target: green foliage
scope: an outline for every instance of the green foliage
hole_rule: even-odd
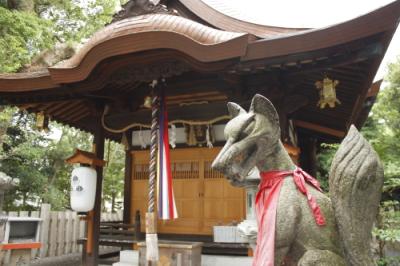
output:
[[[12,177],[20,179],[20,185],[6,194],[5,210],[35,210],[41,202],[51,203],[53,210],[61,210],[69,208],[70,184],[70,177],[73,167],[65,163],[65,159],[72,155],[77,148],[90,151],[93,138],[90,134],[71,128],[54,123],[50,123],[50,133],[39,132],[35,128],[35,116],[22,112],[18,112],[16,108],[6,108],[0,114],[0,129],[4,129],[0,137],[1,141],[0,160],[0,170]],[[103,191],[103,203],[110,203],[112,212],[119,209],[123,193],[124,181],[125,152],[122,145],[108,141],[105,151],[105,158],[108,162],[104,170]],[[59,137],[54,137],[58,133]]]
[[[378,245],[379,249],[378,252],[381,259],[378,261],[378,265],[398,265],[392,263],[396,262],[400,262],[399,258],[385,258],[385,254],[384,250],[386,245],[391,242],[393,243],[400,242],[400,202],[396,200],[388,200],[383,202],[382,201],[380,208],[376,226],[375,227],[372,232],[378,241]]]
[[[103,193],[103,200],[108,201],[111,205],[111,211],[114,212],[122,207],[119,200],[123,197],[124,183],[125,157],[125,152],[122,145],[118,144],[114,142],[109,141],[105,151],[106,159],[108,162],[104,170]]]
[[[23,113],[12,113],[9,111],[2,114],[4,116],[9,113],[9,123],[7,128],[2,136],[2,148],[0,160],[1,171],[14,178],[20,178],[20,183],[18,187],[11,191],[6,195],[12,195],[12,199],[6,196],[6,208],[13,202],[27,210],[32,209],[35,204],[39,201],[38,195],[42,189],[42,185],[45,181],[46,177],[42,174],[42,160],[44,153],[42,146],[47,141],[44,137],[32,130],[33,117]]]
[[[400,178],[400,144],[399,140],[400,134],[400,56],[396,62],[389,65],[389,72],[386,79],[388,85],[379,93],[377,101],[372,110],[372,114],[369,118],[363,130],[363,132],[370,141],[378,153],[384,165],[386,181],[393,178]]]
[[[397,201],[384,201],[381,205],[379,214],[378,227],[374,228],[373,233],[378,239],[387,242],[391,242],[400,241],[400,210],[399,212],[400,203]]]
[[[70,174],[72,171],[72,166],[65,163],[65,159],[72,155],[76,148],[83,150],[91,150],[92,137],[87,133],[68,127],[55,124],[51,124],[54,130],[61,131],[61,137],[57,140],[51,140],[45,149],[44,157],[47,159],[45,163],[47,167],[45,174],[47,178],[42,197],[42,201],[51,204],[53,209],[60,209],[69,208],[70,184]]]
[[[111,21],[113,13],[115,13],[117,1],[103,0],[91,0],[87,1],[79,0],[36,0],[36,10],[39,15],[52,21],[54,29],[53,28],[54,33],[59,41],[62,42],[72,41],[79,42],[90,37],[98,30]]]
[[[116,9],[117,1],[101,0],[37,0],[35,1],[28,1],[30,6],[34,2],[34,9],[25,7],[28,3],[19,3],[17,9],[12,9],[7,5],[7,1],[0,1],[0,73],[15,72],[19,70],[23,66],[31,61],[33,57],[43,50],[53,48],[56,41],[63,43],[78,43],[88,38],[110,21]],[[32,12],[26,12],[21,10],[32,10]]]
[[[320,147],[320,151],[317,155],[317,178],[320,183],[321,187],[325,192],[329,191],[329,172],[332,161],[335,154],[339,146],[338,144],[330,144],[322,143]]]
[[[47,20],[41,18],[32,13],[23,12],[10,10],[0,7],[0,72],[14,72],[21,68],[25,64],[29,63],[33,56],[43,49],[52,47],[55,41],[52,32],[52,24]]]
[[[399,144],[400,133],[400,56],[396,62],[389,65],[389,72],[386,78],[388,85],[379,93],[377,101],[372,110],[372,114],[369,118],[363,130],[364,135],[369,139],[379,155],[383,164],[385,172],[385,179],[383,191],[383,201],[381,205],[379,217],[374,233],[379,241],[380,251],[382,257],[384,254],[383,249],[387,242],[400,241],[400,151],[400,142]]]
[[[20,178],[20,186],[7,193],[5,208],[15,210],[30,210],[35,208],[39,203],[44,202],[50,203],[53,209],[63,209],[69,207],[70,176],[72,166],[65,164],[64,160],[72,154],[75,148],[91,151],[91,139],[90,135],[74,129],[51,123],[50,128],[53,133],[47,134],[35,130],[35,118],[31,115],[19,112],[14,108],[5,108],[0,111],[0,170],[15,178]],[[51,50],[56,42],[62,42],[71,43],[84,41],[110,21],[115,11],[118,0],[44,0],[0,1],[0,72],[15,72],[28,63],[39,53],[45,50]],[[113,142],[110,162],[106,170],[104,196],[114,202],[113,207],[117,207],[116,201],[121,195],[123,163],[124,157],[121,153],[121,148],[116,148]],[[54,139],[54,132],[61,132],[61,138]]]
[[[35,128],[35,120],[34,116],[7,108],[2,114],[3,121],[7,121],[8,114],[8,125],[2,136],[2,149],[0,153],[0,170],[12,177],[20,179],[20,185],[9,192],[6,196],[6,209],[13,209],[30,210],[35,208],[39,203],[44,202],[51,203],[54,210],[67,208],[69,205],[69,193],[70,183],[69,178],[72,166],[65,164],[65,159],[70,156],[75,148],[90,149],[91,143],[91,138],[89,134],[55,124],[51,123],[50,128],[53,133],[48,133],[38,132]],[[54,139],[54,132],[62,131],[60,138]]]
[[[380,266],[396,266],[400,265],[400,257],[398,256],[394,257],[387,257],[381,258],[377,261],[377,265]]]

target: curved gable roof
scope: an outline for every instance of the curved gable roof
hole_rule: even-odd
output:
[[[61,84],[78,82],[86,79],[93,70],[100,62],[109,58],[132,53],[159,49],[174,50],[186,55],[199,62],[208,63],[237,58],[243,63],[261,59],[265,59],[323,49],[345,44],[349,42],[379,33],[387,33],[386,39],[391,37],[397,25],[400,14],[400,1],[396,1],[388,5],[367,14],[346,22],[320,29],[288,32],[283,35],[283,28],[279,28],[282,34],[275,37],[258,40],[248,32],[256,33],[256,30],[262,30],[264,35],[273,30],[267,26],[256,27],[252,24],[237,20],[236,24],[229,16],[217,23],[231,27],[232,31],[225,31],[212,28],[182,17],[164,14],[151,14],[134,17],[122,20],[109,25],[95,34],[73,57],[41,73],[30,73],[0,74],[0,91],[5,92],[35,91],[43,89],[57,88]],[[196,14],[204,16],[209,12],[217,12],[216,16],[210,16],[209,20],[216,21],[221,14],[210,7],[195,9],[205,4],[201,1],[177,0],[189,5]]]
[[[177,16],[162,14],[149,14],[130,18],[111,24],[98,32],[70,59],[49,68],[52,78],[58,83],[84,80],[98,63],[104,59],[118,55],[157,49],[169,49],[176,50],[188,55],[201,62],[209,62],[222,60],[240,56],[245,54],[248,41],[248,34],[244,33],[239,33],[217,30],[203,25],[199,23]]]
[[[234,58],[238,58],[245,55],[248,43],[251,38],[248,34],[223,31],[208,27],[188,19],[176,16],[163,14],[149,14],[126,19],[111,24],[94,34],[90,40],[82,46],[80,50],[71,58],[61,62],[45,71],[38,73],[34,72],[30,73],[0,74],[0,91],[16,91],[37,90],[58,87],[58,84],[78,82],[86,79],[94,68],[103,60],[114,56],[159,49],[169,49],[178,51],[191,57],[200,62],[212,62]]]
[[[212,0],[208,0],[209,3],[213,2],[213,7],[201,0],[177,0],[181,3],[193,13],[208,23],[214,26],[214,27],[228,31],[249,33],[261,38],[267,38],[305,31],[308,28],[292,28],[280,27],[258,24],[250,22],[245,16],[239,14],[226,3],[228,1]],[[230,14],[238,14],[234,17]]]

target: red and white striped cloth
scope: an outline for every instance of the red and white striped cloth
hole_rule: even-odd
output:
[[[164,92],[162,89],[160,102],[159,129],[158,161],[157,174],[158,202],[158,215],[160,219],[165,220],[174,219],[178,218],[178,215],[175,202],[172,183],[172,178],[170,162],[169,138],[168,133],[168,118]]]

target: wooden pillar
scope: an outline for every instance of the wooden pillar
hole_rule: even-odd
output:
[[[303,136],[299,136],[299,139],[300,157],[299,159],[300,167],[311,175],[315,177],[316,177],[316,172],[317,168],[316,166],[317,162],[316,153],[317,148],[316,143],[316,139],[314,138]]]
[[[99,246],[100,225],[101,205],[102,187],[103,177],[103,167],[96,167],[97,177],[96,193],[95,198],[95,203],[93,211],[90,212],[88,216],[88,227],[87,238],[86,254],[84,254],[84,259],[83,264],[87,266],[98,266]],[[97,125],[94,137],[94,152],[97,158],[104,159],[104,145],[105,139],[104,134],[104,130],[101,124],[100,116],[96,118]]]
[[[128,130],[126,134],[127,134],[128,144],[127,148],[125,152],[125,167],[124,188],[124,201],[123,218],[123,222],[127,224],[133,222],[132,220],[131,222],[132,216],[131,210],[132,192],[132,160],[133,160],[131,152],[132,152],[131,142],[132,138],[132,130]]]

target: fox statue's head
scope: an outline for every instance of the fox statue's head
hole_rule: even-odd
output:
[[[235,103],[230,102],[227,104],[228,110],[232,118],[227,124],[224,131],[226,143],[212,164],[212,168],[221,172],[235,185],[240,185],[245,180],[251,169],[259,164],[263,164],[262,160],[267,156],[274,151],[274,148],[280,139],[280,131],[278,114],[270,101],[262,95],[256,94],[253,98],[248,113],[242,107]]]

